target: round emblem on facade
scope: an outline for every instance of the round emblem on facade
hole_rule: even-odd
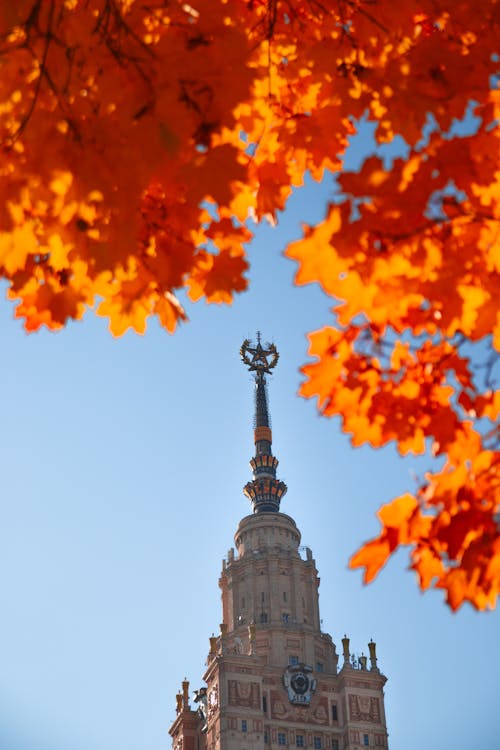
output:
[[[288,694],[289,701],[293,704],[309,705],[313,694],[316,688],[316,680],[312,678],[312,668],[303,664],[296,664],[298,665],[289,666],[285,671],[283,675],[283,682]]]
[[[302,672],[300,672],[292,676],[290,683],[292,690],[298,695],[304,695],[308,690],[310,681],[307,675]]]

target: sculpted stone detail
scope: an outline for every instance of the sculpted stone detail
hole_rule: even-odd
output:
[[[281,693],[273,690],[271,693],[271,715],[273,719],[281,719],[289,717],[291,714],[291,709],[287,706],[285,704]]]
[[[282,701],[278,700],[273,703],[272,710],[273,718],[281,719],[289,716],[290,712]]]
[[[240,706],[257,710],[260,708],[260,688],[258,683],[242,682],[235,680],[228,680],[228,700],[230,705]]]
[[[349,697],[349,709],[350,719],[356,721],[358,720],[379,723],[380,721],[380,712],[379,699],[374,697],[350,694]]]
[[[282,693],[273,690],[271,693],[271,718],[277,720],[285,720],[316,725],[328,725],[328,699],[322,696],[317,703],[311,706],[302,704],[291,706],[283,700]]]
[[[210,720],[216,712],[218,708],[219,704],[218,687],[216,683],[213,686],[209,688],[207,695],[207,710],[208,720]]]
[[[312,669],[306,665],[300,665],[289,666],[285,671],[283,675],[283,683],[287,691],[290,704],[309,705],[312,697],[316,689],[317,682],[312,676]]]
[[[328,723],[328,702],[326,698],[322,698],[315,709],[313,711],[312,718],[315,723],[323,725]]]
[[[297,722],[308,723],[310,722],[311,716],[308,708],[302,707],[295,707],[292,712],[293,721]]]
[[[198,705],[197,712],[202,724],[201,730],[204,734],[207,730],[208,716],[208,701],[207,688],[203,687],[195,691],[195,695],[194,702]]]

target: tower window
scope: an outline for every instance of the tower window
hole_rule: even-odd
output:
[[[242,720],[241,723],[241,731],[245,733],[246,731],[247,733],[247,722],[246,720]]]
[[[314,746],[315,750],[320,750],[322,747],[322,741],[320,736],[315,736],[314,739]]]
[[[278,745],[283,746],[287,745],[286,744],[286,737],[285,733],[282,732],[278,732]]]
[[[283,601],[286,602],[287,602],[287,592],[283,592]]]
[[[300,734],[296,734],[296,746],[299,747],[304,747],[304,735]]]
[[[338,721],[338,717],[337,704],[335,703],[331,705],[332,720],[334,721]]]

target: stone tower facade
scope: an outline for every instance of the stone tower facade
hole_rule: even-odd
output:
[[[265,377],[277,363],[278,354],[273,344],[262,346],[259,334],[256,347],[245,341],[241,351],[244,362],[255,375],[256,399],[254,440],[255,454],[251,461],[253,479],[243,488],[253,507],[253,514],[242,519],[235,534],[235,546],[224,561],[219,583],[222,593],[222,620],[219,637],[211,637],[203,688],[196,690],[191,707],[188,682],[184,681],[177,697],[177,716],[170,730],[174,750],[277,750],[281,748],[307,748],[315,750],[356,750],[388,747],[383,688],[387,678],[378,669],[375,643],[369,642],[369,656],[351,657],[348,637],[342,638],[342,664],[330,635],[321,631],[318,594],[319,578],[311,550],[300,548],[301,536],[294,519],[280,512],[280,502],[287,488],[276,476],[278,460],[273,456]]]

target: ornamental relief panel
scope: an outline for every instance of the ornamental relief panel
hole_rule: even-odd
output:
[[[217,683],[213,683],[212,685],[208,687],[207,694],[207,718],[210,722],[214,716],[217,712],[219,705],[219,698],[218,687]]]
[[[323,725],[328,724],[328,701],[326,697],[320,699],[317,706],[313,710],[313,712],[311,721],[316,724]]]
[[[349,694],[349,709],[350,719],[378,723],[380,722],[380,710],[379,699],[375,697]]]
[[[228,699],[229,705],[238,706],[259,710],[260,708],[260,687],[258,683],[252,682],[242,682],[235,680],[228,680]]]
[[[325,696],[312,701],[311,706],[292,706],[280,691],[271,690],[271,718],[278,720],[286,720],[317,725],[328,725],[328,700]]]

